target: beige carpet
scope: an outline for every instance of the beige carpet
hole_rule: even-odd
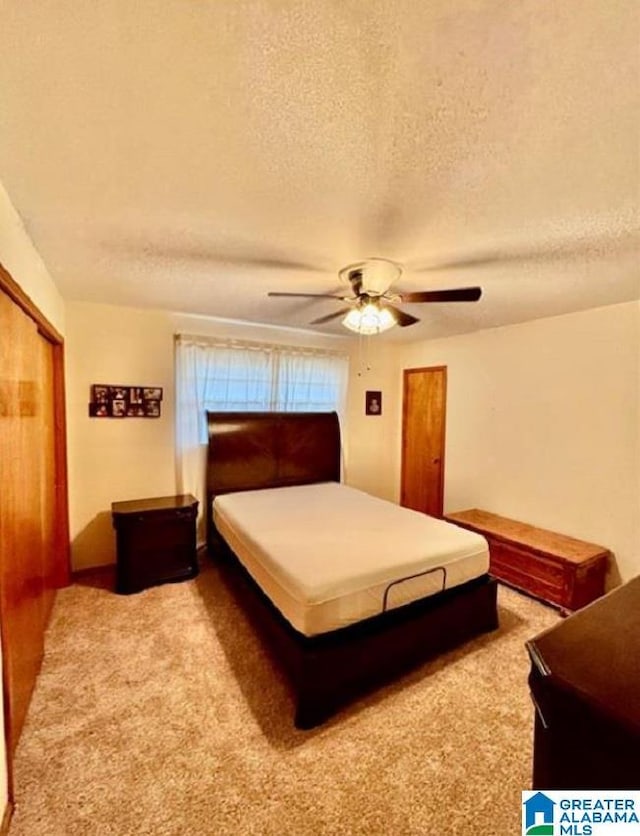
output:
[[[500,591],[500,630],[422,667],[419,671],[363,700],[311,733],[293,729],[291,699],[215,568],[205,561],[205,571],[194,581],[155,588],[133,596],[117,596],[94,580],[60,592],[48,634],[46,657],[15,763],[16,809],[9,836],[142,835],[256,834],[260,836],[361,834],[395,836],[449,834],[499,836],[520,833],[520,790],[530,787],[533,712],[527,689],[528,661],[523,641],[559,620],[555,611],[503,587]]]

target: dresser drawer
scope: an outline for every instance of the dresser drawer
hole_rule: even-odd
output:
[[[562,605],[566,583],[565,568],[552,560],[509,544],[489,538],[490,558],[490,573],[495,577],[520,589],[555,604]]]
[[[139,551],[146,551],[160,549],[169,549],[182,546],[190,546],[195,536],[195,515],[177,515],[175,517],[167,516],[158,517],[156,516],[142,517],[138,520],[133,521],[128,525],[120,526],[118,530],[118,540],[128,549]]]
[[[553,560],[530,551],[523,550],[511,544],[489,538],[490,556],[491,569],[495,568],[504,571],[513,571],[538,580],[558,589],[562,589],[565,582],[565,570],[564,566]]]

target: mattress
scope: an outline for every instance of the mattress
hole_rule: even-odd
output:
[[[375,497],[336,482],[231,493],[214,498],[212,515],[217,529],[254,580],[293,627],[307,636],[325,633],[422,598],[459,585],[488,572],[489,563],[488,543],[481,535]]]

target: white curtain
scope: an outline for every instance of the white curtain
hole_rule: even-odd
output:
[[[176,335],[176,464],[178,493],[192,493],[199,501],[199,541],[204,540],[204,528],[206,493],[205,481],[207,445],[206,411],[337,411],[344,426],[348,376],[348,355],[327,351],[278,345],[214,339],[184,335]]]

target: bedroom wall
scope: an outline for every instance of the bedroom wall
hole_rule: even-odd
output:
[[[397,502],[399,497],[400,446],[395,441],[401,418],[401,400],[398,396],[399,364],[400,347],[396,344],[373,338],[360,343],[358,339],[351,340],[351,356],[348,421],[348,453],[345,480],[348,484],[382,498]],[[365,412],[365,394],[367,390],[382,391],[382,409],[380,414],[367,416]]]
[[[0,181],[0,262],[49,321],[64,336],[64,303],[51,276],[31,241],[20,217],[13,206],[6,191]]]
[[[50,322],[63,336],[65,332],[64,304],[55,284],[34,247],[17,212],[14,208],[4,187],[0,182],[0,263]],[[5,740],[3,706],[0,700],[0,820],[8,804],[8,785],[5,755],[6,747]],[[0,667],[3,660],[0,653]]]
[[[393,400],[397,370],[389,353],[372,348],[368,358],[369,371],[362,362],[354,339],[309,334],[295,330],[257,326],[188,315],[69,301],[66,307],[67,327],[67,410],[72,562],[74,570],[111,563],[115,560],[115,544],[110,512],[111,501],[172,494],[176,492],[174,426],[174,386],[173,335],[177,332],[223,336],[340,349],[352,353],[351,385],[344,431],[345,478],[349,483],[382,496],[393,496],[396,485],[396,451],[393,445],[380,445],[374,458],[369,453],[380,435],[388,437],[394,433],[397,419]],[[89,419],[87,406],[91,384],[99,382],[163,386],[165,392],[160,419],[116,421]],[[387,394],[383,416],[364,417],[364,389],[383,389]]]
[[[173,345],[170,327],[162,314],[92,304],[68,303],[66,308],[67,330],[66,368],[70,529],[73,570],[114,562],[114,542],[110,513],[111,501],[175,494],[173,451]],[[161,418],[155,420],[101,420],[88,418],[90,387],[93,383],[136,384],[165,387]]]
[[[399,360],[402,368],[444,364],[448,367],[445,511],[478,507],[608,546],[615,553],[617,567],[608,579],[615,584],[618,571],[624,581],[640,572],[640,303],[632,302],[450,338],[404,346]]]

